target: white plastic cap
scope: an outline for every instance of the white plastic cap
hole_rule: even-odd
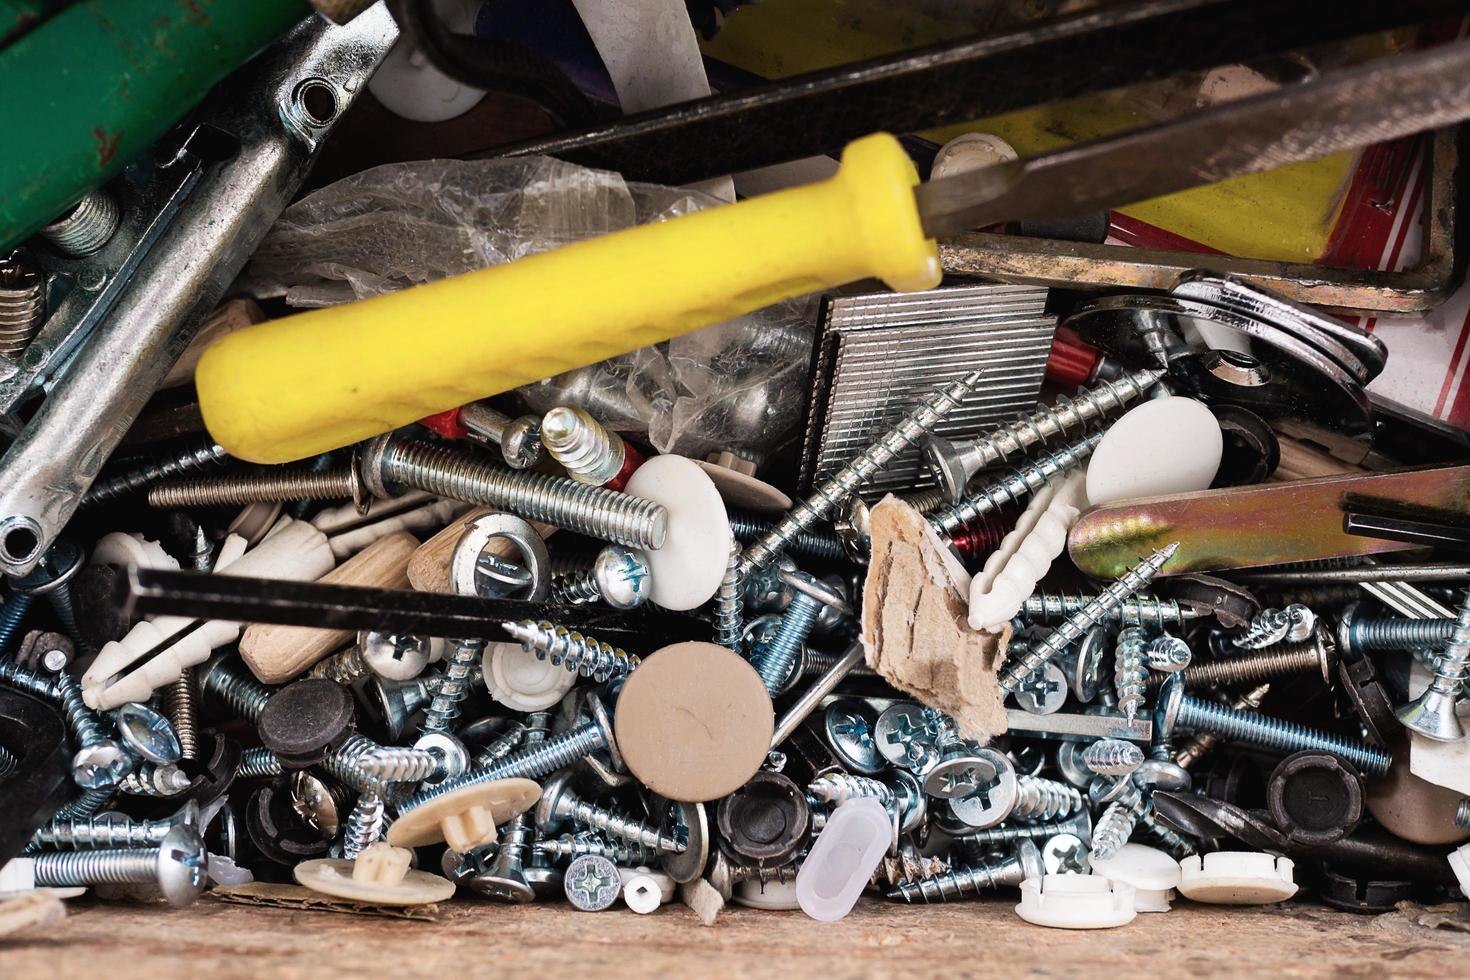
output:
[[[1087,468],[1086,487],[1088,500],[1094,505],[1125,499],[1208,489],[1217,471],[1223,454],[1223,436],[1217,418],[1201,403],[1191,398],[1169,397],[1141,402],[1111,425],[1095,450]]]
[[[888,810],[874,798],[858,798],[842,802],[830,816],[796,876],[796,896],[802,910],[812,918],[823,921],[834,921],[845,917],[855,905],[892,841],[894,826]]]
[[[1298,890],[1293,878],[1294,863],[1290,859],[1261,852],[1218,852],[1200,856],[1190,856],[1181,861],[1180,893],[1194,901],[1215,904],[1262,904],[1283,901],[1292,897]]]
[[[931,169],[930,178],[935,179],[975,170],[980,168],[1018,159],[1017,151],[1001,137],[987,133],[969,132],[952,139],[936,152]]]
[[[1132,886],[1095,875],[1047,875],[1041,878],[1029,878],[1021,883],[1021,903],[1015,907],[1017,914],[1026,922],[1047,927],[1073,929],[1092,929],[1117,927],[1132,921],[1137,915],[1134,905],[1135,890]]]
[[[1112,857],[1092,859],[1092,871],[1096,875],[1132,886],[1135,890],[1134,907],[1138,912],[1166,912],[1170,910],[1170,902],[1179,883],[1181,874],[1179,863],[1166,852],[1137,843],[1124,844]]]
[[[440,71],[406,38],[399,38],[369,82],[369,90],[379,102],[392,113],[407,120],[426,123],[440,122],[455,118],[470,110],[483,99],[485,92],[457,81]]]
[[[496,701],[516,711],[529,712],[545,710],[560,701],[575,685],[578,679],[577,674],[547,660],[542,660],[516,643],[497,642],[487,644],[483,657],[485,681],[491,697]]]
[[[167,553],[159,542],[146,539],[140,534],[113,532],[102,536],[94,546],[89,559],[93,564],[134,565],[142,568],[178,570],[180,566],[177,560]]]
[[[763,883],[759,879],[751,878],[739,883],[732,899],[736,904],[764,910],[787,911],[800,908],[795,882],[788,880],[769,880]]]
[[[1448,855],[1448,862],[1458,881],[1461,891],[1466,897],[1470,899],[1470,844],[1466,844],[1457,848]]]
[[[657,910],[663,904],[663,894],[659,884],[652,876],[645,874],[634,874],[625,878],[622,893],[625,904],[633,911],[640,914],[648,914]]]

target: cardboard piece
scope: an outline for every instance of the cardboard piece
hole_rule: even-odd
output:
[[[438,920],[439,905],[435,904],[404,906],[385,906],[339,898],[296,885],[279,884],[256,881],[237,886],[214,887],[209,894],[223,901],[239,904],[286,908],[311,911],[323,911],[424,920]]]
[[[868,665],[899,689],[952,716],[964,736],[983,743],[1006,730],[1007,722],[996,674],[1012,633],[1008,625],[998,636],[971,630],[967,623],[970,577],[916,509],[891,495],[871,509],[872,556],[864,591],[862,640]]]

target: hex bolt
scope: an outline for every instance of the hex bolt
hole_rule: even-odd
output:
[[[17,594],[41,595],[47,599],[66,633],[85,653],[77,626],[71,583],[82,565],[84,555],[80,546],[67,542],[58,542],[49,549],[32,570],[12,583],[12,591]]]
[[[156,883],[171,906],[180,907],[191,904],[203,890],[207,879],[207,853],[200,835],[192,827],[178,826],[171,829],[157,848],[132,848],[46,853],[32,857],[36,886],[65,887],[114,883]]]
[[[743,578],[740,561],[740,547],[738,541],[732,539],[726,570],[714,599],[714,614],[715,624],[714,643],[739,652],[743,628],[744,603],[743,598]]]
[[[1413,619],[1400,617],[1371,617],[1358,615],[1358,607],[1355,603],[1340,615],[1336,636],[1339,646],[1350,653],[1360,653],[1409,650],[1424,647],[1441,647],[1449,642],[1455,629],[1455,620],[1448,618]]]
[[[84,506],[111,501],[140,491],[166,480],[193,473],[207,471],[228,462],[231,458],[224,448],[209,438],[173,456],[152,461],[136,469],[94,484],[83,499]]]
[[[103,249],[121,223],[121,211],[115,199],[105,191],[99,189],[91,191],[63,216],[39,230],[37,234],[66,256],[84,257]]]
[[[1173,762],[1187,770],[1222,741],[1222,736],[1214,732],[1198,732],[1173,756]],[[1270,689],[1270,684],[1262,684],[1249,691],[1228,702],[1230,708],[1237,710],[1258,711]]]
[[[954,537],[968,524],[1039,491],[1053,477],[1078,467],[1089,457],[1103,438],[1103,433],[1097,432],[1084,437],[1012,471],[999,480],[966,492],[959,501],[931,513],[928,518],[931,527],[942,538]]]
[[[644,553],[615,543],[600,550],[591,569],[578,570],[556,576],[551,582],[551,602],[567,604],[580,604],[601,601],[616,609],[626,610],[639,606],[647,600],[652,588],[651,570]]]
[[[230,709],[236,717],[253,723],[257,721],[274,691],[259,682],[239,665],[225,657],[214,657],[208,664],[200,681],[201,694],[213,698]]]
[[[971,895],[979,897],[984,891],[1001,887],[1018,887],[1025,879],[1041,877],[1045,872],[1039,851],[1030,839],[1022,839],[1010,857],[998,862],[987,862],[954,869],[946,873],[923,879],[898,881],[886,896],[891,899],[901,899],[910,903],[921,901],[926,904],[961,899]]]
[[[1306,749],[1317,749],[1341,755],[1367,774],[1382,775],[1388,770],[1392,758],[1387,751],[1359,740],[1336,735],[1293,722],[1224,706],[1186,695],[1180,699],[1178,725],[1185,729],[1217,732],[1228,740],[1243,742],[1285,753]]]
[[[1298,643],[1279,643],[1258,653],[1193,662],[1180,673],[1186,686],[1192,689],[1234,686],[1257,683],[1264,680],[1300,674],[1320,673],[1325,681],[1330,681],[1332,668],[1336,661],[1336,647],[1324,630],[1316,630],[1308,640]],[[1149,677],[1149,687],[1154,690],[1164,679],[1160,676]]]
[[[570,787],[571,771],[562,771],[543,785],[541,797],[536,806],[535,819],[537,828],[546,834],[555,831],[567,822],[602,833],[608,836],[660,852],[681,853],[688,847],[685,842],[663,832],[661,828],[623,817],[606,808],[581,800]]]
[[[31,844],[55,849],[82,850],[159,847],[170,831],[179,826],[198,829],[200,818],[199,804],[191,800],[170,818],[155,820],[134,820],[121,815],[66,818],[54,818],[34,833]]]
[[[540,419],[533,415],[525,415],[513,419],[483,402],[472,402],[458,409],[458,420],[465,430],[468,438],[479,443],[498,447],[502,458],[513,469],[526,469],[539,463],[544,455],[540,432]]]
[[[451,639],[446,660],[446,668],[430,703],[420,729],[423,735],[434,733],[451,734],[453,723],[460,713],[460,703],[468,697],[472,670],[483,654],[486,642],[482,639],[461,639]]]
[[[163,691],[165,712],[178,740],[181,752],[180,760],[191,761],[196,758],[198,750],[198,723],[196,673],[192,665],[181,668],[179,678],[168,685]]]
[[[602,683],[616,677],[624,677],[639,665],[641,659],[614,646],[546,621],[525,620],[517,622],[509,621],[502,624],[507,633],[521,644],[524,650],[535,653],[538,659],[546,660],[573,673]]]
[[[1129,721],[1133,721],[1144,702],[1147,678],[1147,637],[1142,628],[1130,626],[1122,629],[1119,633],[1115,649],[1114,687],[1119,709],[1123,711]]]
[[[935,428],[981,380],[984,371],[974,371],[962,378],[939,387],[920,398],[916,406],[893,428],[817,488],[771,528],[746,548],[741,560],[742,573],[748,575],[752,570],[769,566],[785,548],[788,542],[820,521],[828,517],[865,483],[891,463],[907,448]]]
[[[1082,754],[1082,761],[1090,771],[1098,775],[1108,777],[1119,777],[1128,775],[1137,770],[1144,760],[1143,750],[1133,743],[1119,739],[1100,739],[1089,744]]]
[[[850,609],[841,595],[830,585],[805,572],[782,569],[779,574],[782,581],[794,590],[791,600],[773,635],[757,643],[749,660],[773,696],[782,690],[791,679],[807,639],[823,606],[833,606],[850,613]]]
[[[548,411],[541,420],[540,431],[542,444],[549,455],[562,465],[572,480],[594,486],[609,486],[618,490],[644,458],[635,450],[631,450],[617,434],[607,429],[584,409],[560,405]]]
[[[1406,728],[1432,739],[1440,741],[1458,741],[1464,737],[1464,729],[1455,710],[1470,662],[1470,588],[1463,592],[1450,641],[1434,668],[1434,675],[1428,687],[1413,701],[1397,709],[1395,714]]]
[[[1149,595],[1137,595],[1110,610],[1105,621],[1136,625],[1161,630],[1171,626],[1181,626],[1201,616],[1198,612],[1183,607],[1176,601]],[[1023,619],[1033,622],[1045,622],[1068,618],[1097,599],[1096,595],[1036,592],[1024,601],[1019,614]]]
[[[1130,596],[1142,589],[1174,555],[1178,548],[1176,541],[1140,562],[1098,594],[1094,601],[1084,606],[1020,655],[1009,659],[999,678],[1001,689],[1008,693],[1014,693],[1024,680],[1045,663],[1079,640],[1093,627],[1103,620],[1111,610],[1118,607]]]
[[[924,447],[925,459],[951,500],[960,499],[970,479],[979,471],[1023,452],[1029,447],[1067,433],[1070,428],[1079,430],[1089,422],[1119,408],[1142,395],[1167,373],[1159,368],[1130,373],[1081,392],[1075,400],[1058,398],[1055,406],[1039,405],[1036,412],[975,439],[959,442],[931,436]]]

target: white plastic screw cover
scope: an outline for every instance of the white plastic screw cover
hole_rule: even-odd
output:
[[[1470,844],[1466,844],[1457,848],[1448,855],[1447,860],[1458,881],[1462,893],[1470,900]]]
[[[875,799],[863,797],[849,800],[839,805],[827,820],[796,876],[796,896],[802,910],[812,918],[823,921],[834,921],[845,917],[853,908],[893,840],[894,824],[888,810]]]
[[[1028,923],[1055,928],[1078,929],[1112,928],[1126,924],[1136,917],[1133,886],[1094,875],[1047,875],[1041,878],[1029,878],[1021,883],[1021,902],[1016,907],[1017,914]]]
[[[693,461],[673,453],[649,458],[633,474],[624,488],[628,494],[660,503],[668,513],[665,543],[659,550],[645,552],[652,577],[650,602],[679,612],[699,607],[713,597],[724,575],[732,537],[724,502],[710,477]]]
[[[1294,864],[1290,859],[1261,852],[1217,852],[1206,855],[1185,857],[1181,862],[1180,893],[1191,900],[1211,904],[1263,904],[1283,901],[1292,897],[1298,891],[1293,876]]]
[[[1111,857],[1092,859],[1092,872],[1111,881],[1127,884],[1135,889],[1135,909],[1140,912],[1168,912],[1175,887],[1179,884],[1181,873],[1179,862],[1164,851],[1136,843],[1126,843]]]
[[[1125,499],[1208,489],[1218,469],[1223,452],[1223,436],[1216,418],[1202,403],[1189,398],[1170,397],[1145,401],[1127,412],[1109,427],[1091,458],[1087,472],[1087,500],[1094,505]]]
[[[546,710],[561,700],[564,695],[574,687],[579,678],[576,673],[538,658],[535,653],[524,649],[520,644],[508,642],[487,643],[483,656],[484,676],[490,696],[496,701],[516,711],[526,712]]]

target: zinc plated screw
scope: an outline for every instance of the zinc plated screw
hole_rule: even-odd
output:
[[[1114,689],[1118,699],[1118,706],[1125,714],[1129,721],[1133,721],[1144,702],[1147,678],[1147,636],[1141,627],[1130,626],[1120,630],[1115,647]]]
[[[1430,738],[1441,741],[1458,741],[1464,737],[1465,732],[1455,710],[1470,662],[1470,588],[1463,592],[1449,643],[1435,665],[1433,679],[1420,697],[1396,710],[1395,714],[1406,728]]]
[[[544,838],[534,842],[533,849],[536,854],[550,858],[573,858],[584,855],[605,856],[620,866],[628,867],[651,864],[658,859],[658,853],[652,849],[621,841],[611,841],[593,833],[563,834],[554,838]]]
[[[1292,603],[1281,609],[1265,609],[1252,620],[1243,634],[1232,641],[1236,649],[1259,650],[1274,646],[1281,642],[1302,642],[1312,634],[1316,624],[1315,614],[1307,607],[1299,603]]]
[[[180,759],[188,761],[196,758],[198,750],[198,724],[196,674],[192,665],[181,668],[180,677],[165,688],[164,693],[165,713],[173,728],[181,749]]]
[[[787,539],[783,551],[786,555],[834,562],[846,561],[848,557],[839,538],[833,533],[804,530]],[[777,523],[742,511],[732,509],[728,512],[734,540],[741,544],[750,544],[771,530]]]
[[[529,652],[534,652],[538,658],[600,683],[628,674],[639,665],[641,659],[617,647],[546,621],[509,621],[502,623],[503,628]]]
[[[647,600],[652,588],[651,569],[643,552],[613,543],[600,550],[591,569],[582,569],[555,576],[551,582],[552,602],[575,604],[603,601],[615,609],[629,609],[637,607]]]
[[[1065,820],[1010,824],[979,830],[967,831],[960,839],[978,844],[993,844],[1025,839],[1045,838],[1062,834],[1071,834],[1085,841],[1090,839],[1092,831],[1092,820],[1086,808],[1080,808]]]
[[[1174,762],[1186,770],[1190,769],[1196,762],[1222,741],[1222,736],[1214,732],[1201,732],[1194,735],[1174,756]],[[1230,708],[1238,710],[1258,711],[1270,689],[1270,684],[1262,684],[1229,702]]]
[[[231,458],[224,448],[211,440],[207,439],[172,457],[151,462],[137,469],[94,484],[83,499],[83,506],[110,501],[142,490],[160,482],[191,473],[204,471],[225,463]]]
[[[201,817],[198,803],[191,800],[170,818],[155,820],[136,820],[120,815],[102,817],[54,818],[35,832],[31,840],[34,845],[59,849],[77,850],[92,849],[158,847],[175,826],[185,826],[197,829]]]
[[[737,540],[732,540],[726,570],[715,596],[714,605],[715,630],[714,642],[731,650],[739,651],[743,628],[743,578],[740,562],[740,548]]]
[[[483,402],[473,402],[460,407],[458,414],[459,423],[464,426],[468,438],[483,445],[497,445],[506,464],[515,469],[523,469],[533,466],[544,457],[544,449],[540,440],[540,419],[533,415],[525,415],[513,419]]]
[[[951,500],[961,497],[969,480],[981,470],[1025,451],[1028,447],[1043,443],[1072,429],[1080,429],[1090,421],[1122,406],[1142,394],[1161,379],[1166,372],[1158,368],[1130,373],[1082,391],[1075,400],[1060,397],[1054,406],[1039,405],[1036,412],[975,439],[964,441],[954,441],[932,436],[924,447],[925,459]]]
[[[51,606],[67,635],[81,647],[81,641],[77,626],[70,582],[81,568],[84,555],[80,547],[69,542],[58,542],[51,547],[32,570],[12,583],[12,591],[18,594],[43,595]]]
[[[60,695],[55,681],[29,670],[10,660],[0,660],[0,681],[12,687],[52,701],[60,701]]]
[[[251,747],[243,751],[241,760],[235,771],[235,780],[247,780],[269,778],[282,775],[285,771],[278,757],[268,749],[261,747]]]
[[[642,460],[636,452],[630,452],[621,437],[607,429],[586,410],[567,406],[559,406],[545,413],[540,426],[541,442],[547,453],[563,466],[570,478],[580,483],[598,486],[621,483]]]
[[[29,594],[22,592],[13,592],[0,608],[0,656],[8,655],[11,651],[13,643],[34,598]]]
[[[891,463],[908,447],[933,430],[981,380],[984,371],[974,371],[962,378],[939,387],[922,397],[916,406],[897,425],[817,488],[767,532],[746,548],[741,560],[742,572],[747,575],[754,569],[766,567],[774,561],[791,539],[829,516],[865,483]]]
[[[364,850],[382,838],[385,821],[385,809],[381,792],[376,789],[360,792],[347,818],[343,833],[342,852],[344,859],[354,859]]]
[[[1110,610],[1119,606],[1130,596],[1142,589],[1174,555],[1179,545],[1175,542],[1152,554],[1105,588],[1092,602],[1084,606],[1020,655],[1009,660],[999,677],[1001,689],[1012,694],[1028,676],[1072,644],[1082,639],[1086,632],[1105,618]]]
[[[979,896],[983,890],[1006,886],[1017,887],[1026,879],[1040,877],[1045,873],[1039,851],[1030,839],[1022,839],[1011,856],[1002,861],[982,863],[960,868],[930,878],[897,882],[886,896],[891,899],[902,899],[907,902],[921,901],[927,904],[963,898],[968,894]]]
[[[112,883],[157,882],[168,903],[176,907],[188,905],[196,899],[206,884],[207,853],[203,841],[194,829],[180,826],[172,829],[157,848],[136,848],[46,853],[32,857],[36,886],[63,887]]]
[[[273,692],[236,664],[223,656],[209,662],[199,685],[203,694],[214,698],[227,707],[241,720],[256,722]]]
[[[567,822],[600,832],[608,836],[662,852],[681,853],[687,849],[686,843],[662,832],[658,827],[623,817],[606,808],[581,800],[570,786],[571,771],[562,771],[543,785],[541,797],[535,809],[536,828],[546,833],[554,832]]]
[[[828,584],[804,572],[781,569],[780,579],[795,590],[773,636],[756,646],[749,660],[773,696],[781,690],[790,678],[807,639],[823,606],[834,606],[850,611],[840,594]]]
[[[1110,622],[1119,621],[1123,623],[1161,629],[1166,627],[1183,625],[1199,617],[1199,612],[1179,606],[1179,602],[1150,595],[1136,595],[1110,610],[1105,619]],[[1096,595],[1038,592],[1024,600],[1019,616],[1028,621],[1052,621],[1069,617],[1097,599]]]
[[[421,734],[426,735],[433,733],[451,734],[454,720],[460,714],[460,702],[468,697],[472,670],[484,651],[485,643],[483,639],[461,639],[451,639],[446,660],[446,669],[430,703],[421,727]]]
[[[886,807],[892,806],[894,798],[892,790],[882,781],[868,777],[853,775],[843,771],[820,776],[807,785],[807,795],[819,803],[840,803],[857,798],[875,798]]]
[[[145,764],[123,778],[115,788],[123,794],[160,798],[177,795],[187,790],[192,784],[191,778],[176,765],[165,765],[151,766]]]
[[[1010,472],[999,480],[969,491],[957,502],[931,513],[928,518],[931,526],[940,537],[953,537],[968,524],[1040,490],[1053,477],[1077,467],[1091,455],[1103,438],[1103,433],[1097,432],[1082,438]]]
[[[115,789],[122,790],[128,779],[136,778],[131,774],[117,787],[106,787],[86,790],[80,796],[57,811],[53,818],[58,820],[85,819],[98,813],[111,797]]]
[[[1387,771],[1392,758],[1385,750],[1358,740],[1336,735],[1296,723],[1205,701],[1186,694],[1180,700],[1177,724],[1182,728],[1198,731],[1215,731],[1228,740],[1243,742],[1286,753],[1307,749],[1316,749],[1335,753],[1349,760],[1367,775],[1381,775]]]
[[[9,777],[17,770],[19,763],[15,755],[0,745],[0,779],[4,779]]]
[[[1344,611],[1340,617],[1336,634],[1339,645],[1344,649],[1354,653],[1409,650],[1421,647],[1438,647],[1449,643],[1455,628],[1455,620],[1448,618],[1415,619],[1396,617],[1371,617],[1360,615],[1355,603]]]
[[[1058,781],[1023,774],[1016,777],[1017,787],[1017,802],[1008,815],[1009,819],[1025,821],[1050,821],[1082,809],[1083,801],[1080,793],[1074,788]]]
[[[1470,799],[1462,799],[1458,804],[1454,818],[1454,822],[1456,826],[1462,829],[1470,830]]]
[[[1087,768],[1095,774],[1107,777],[1119,777],[1129,775],[1140,767],[1144,760],[1143,750],[1133,743],[1119,739],[1101,739],[1091,743],[1083,752],[1082,759]]]
[[[100,718],[85,705],[80,687],[67,671],[65,654],[53,658],[48,652],[46,666],[54,672],[53,684],[69,727],[79,747],[72,761],[73,780],[86,790],[114,786],[133,768],[134,760],[118,742],[108,736]]]

